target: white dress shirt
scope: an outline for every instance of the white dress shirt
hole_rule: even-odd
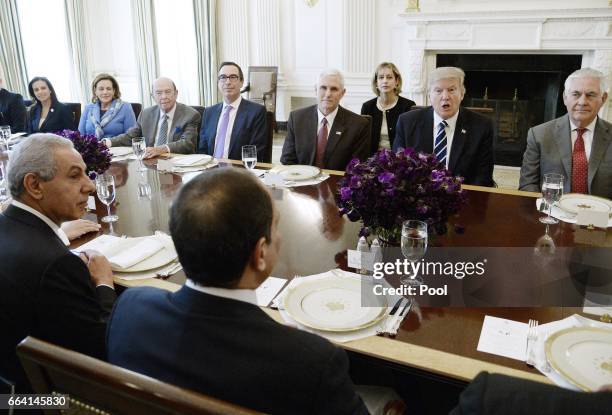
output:
[[[328,127],[327,125],[328,131],[328,140],[329,138],[329,133],[331,132],[332,126],[338,111],[339,106],[332,111],[332,112],[327,115],[324,115],[317,107],[318,120],[317,135],[323,124],[322,125],[323,118],[327,118]]]
[[[229,119],[228,126],[226,132],[226,136],[224,142],[224,146],[222,158],[228,158],[229,149],[230,145],[233,127],[237,112],[239,106],[243,97],[239,96],[236,100],[229,104],[223,103],[223,104],[216,131],[218,132],[220,127],[221,122],[223,117],[223,113],[228,105],[233,108],[229,115]],[[216,147],[216,141],[215,144]]]
[[[255,290],[247,289],[231,289],[203,286],[198,284],[191,279],[187,279],[185,285],[190,288],[207,294],[219,297],[241,301],[256,305],[257,305],[257,299]]]
[[[446,123],[448,124],[445,128],[447,143],[446,168],[448,169],[451,153],[452,143],[457,121],[459,112],[458,110],[457,113],[448,119],[446,119]],[[439,124],[444,120],[434,111],[433,124],[433,143],[432,148],[435,148],[435,138],[437,134]]]
[[[588,162],[589,160],[593,141],[594,131],[598,117],[595,118],[589,125],[585,127],[586,130],[583,134],[583,138],[585,153]],[[572,152],[578,135],[577,131],[578,127],[572,123],[571,118],[570,120]]]
[[[166,115],[168,116],[167,125],[167,136],[166,143],[168,143],[171,137],[171,128],[176,108],[176,103],[170,111],[166,113],[160,108],[160,113],[158,123],[156,130],[157,131],[155,143],[154,144],[158,142],[158,138],[160,133],[161,127],[163,120],[163,116]],[[163,146],[166,147],[167,152],[171,152],[167,144]]]
[[[12,200],[12,205],[16,207],[26,211],[34,215],[40,219],[49,226],[65,245],[69,247],[70,242],[65,232],[46,216],[40,212],[27,205],[16,200]]]

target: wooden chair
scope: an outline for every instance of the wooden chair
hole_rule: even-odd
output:
[[[35,393],[42,394],[56,393],[69,395],[70,413],[76,408],[79,414],[118,414],[141,415],[174,414],[226,414],[253,415],[259,413],[205,395],[180,388],[99,360],[28,336],[17,347],[17,352]],[[60,414],[59,410],[45,410],[48,415]]]
[[[137,120],[142,108],[142,104],[138,103],[131,103],[132,108],[136,118]]]
[[[76,103],[66,102],[67,103],[63,103],[68,106],[71,111],[72,112],[75,126],[79,126],[78,125],[80,121],[81,113],[81,105],[80,103]]]

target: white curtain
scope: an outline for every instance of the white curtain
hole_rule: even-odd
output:
[[[209,106],[217,103],[217,55],[216,18],[217,0],[193,0],[197,47],[199,84],[199,89],[200,101],[205,106]]]
[[[1,0],[0,4],[0,64],[4,73],[4,87],[13,92],[21,93],[27,100],[28,96],[27,87],[28,83],[26,66],[21,38],[21,33],[18,15],[16,0]]]
[[[158,69],[159,67],[157,54],[154,6],[153,0],[131,0],[135,50],[139,78],[141,102],[144,108],[152,105],[151,88],[152,83],[158,76]]]
[[[69,50],[72,64],[72,71],[76,82],[70,84],[74,90],[74,95],[78,96],[81,103],[85,103],[89,102],[91,98],[89,88],[89,69],[86,52],[87,42],[86,35],[84,6],[82,0],[65,0],[65,9]]]

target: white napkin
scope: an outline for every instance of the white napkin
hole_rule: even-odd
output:
[[[183,167],[176,165],[168,160],[162,160],[158,160],[157,169],[158,171],[174,173],[185,173],[205,170],[211,168],[218,166],[219,164],[218,160],[214,159],[210,162],[204,165],[190,166]]]
[[[199,163],[203,163],[206,160],[210,159],[210,155],[200,154],[192,154],[190,155],[183,155],[172,157],[170,160],[175,166],[186,167],[192,166]]]
[[[564,222],[569,223],[575,224],[577,222],[576,215],[566,211],[554,205],[552,206],[551,212],[551,216],[555,218]],[[543,200],[542,198],[537,198],[536,202],[536,206],[538,210]],[[610,218],[608,222],[607,227],[612,227],[612,218]],[[546,209],[542,214],[547,214],[548,212]]]
[[[114,271],[122,271],[150,257],[165,247],[160,239],[162,235],[157,235],[144,238],[128,238],[109,235],[102,235],[78,248],[77,251],[81,252],[88,249],[97,250],[107,258],[111,264]]]
[[[314,178],[306,180],[292,181],[284,180],[283,186],[278,186],[281,187],[290,188],[303,186],[316,185],[325,181],[330,177],[328,174],[321,174]],[[266,175],[265,175],[260,178],[266,184],[267,184],[265,179]]]

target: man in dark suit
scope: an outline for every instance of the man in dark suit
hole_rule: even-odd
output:
[[[321,168],[337,170],[344,170],[352,158],[357,157],[362,160],[366,159],[370,153],[370,124],[367,119],[338,105],[346,92],[343,75],[338,70],[326,70],[320,74],[315,89],[317,96],[317,105],[295,110],[290,113],[287,126],[288,130],[280,160],[282,164],[289,165],[293,164],[314,165]]]
[[[460,68],[450,67],[440,67],[431,72],[428,88],[428,92],[432,107],[410,111],[401,115],[398,120],[396,130],[396,138],[393,145],[393,150],[410,147],[422,152],[435,154],[437,159],[454,175],[463,177],[465,184],[485,186],[494,186],[493,173],[494,159],[492,146],[494,133],[492,121],[484,116],[460,107],[465,93],[464,80],[465,74]]]
[[[186,105],[177,102],[178,91],[172,79],[162,77],[155,80],[152,86],[152,94],[157,105],[147,108],[140,113],[137,121],[137,125],[131,128],[126,133],[104,140],[108,146],[131,146],[132,138],[144,136],[147,147],[143,158],[152,158],[165,153],[175,153],[190,154],[195,152],[200,118],[199,113],[194,109]]]
[[[201,174],[182,187],[172,206],[170,214],[170,232],[187,278],[186,284],[175,293],[148,287],[130,288],[120,296],[110,319],[107,340],[109,362],[182,387],[202,392],[224,400],[267,413],[318,414],[352,414],[367,413],[364,403],[356,393],[348,374],[348,360],[345,352],[321,337],[279,324],[257,306],[255,290],[269,275],[277,260],[280,244],[278,225],[279,216],[266,189],[248,172],[239,169],[223,168]]]
[[[68,240],[59,227],[60,222],[77,219],[83,215],[89,195],[95,188],[86,173],[82,158],[69,140],[50,134],[34,134],[14,148],[9,164],[8,180],[13,202],[0,217],[0,325],[2,332],[0,339],[0,376],[16,382],[18,389],[27,390],[28,384],[15,352],[16,344],[29,335],[100,358],[105,358],[104,337],[107,319],[115,299],[112,270],[107,260],[96,252],[88,252],[79,257],[67,249]]]
[[[590,68],[583,68],[572,73],[565,82],[563,98],[568,114],[532,128],[528,131],[527,144],[520,175],[519,190],[540,192],[545,173],[556,173],[564,176],[564,193],[579,193],[590,194],[612,199],[612,124],[598,117],[598,112],[608,98],[605,74]]]
[[[12,133],[22,132],[26,130],[26,107],[25,107],[22,95],[10,92],[3,87],[4,80],[2,77],[2,73],[0,73],[0,125],[10,125]]]
[[[219,68],[218,77],[218,87],[223,97],[223,102],[217,104],[205,109],[201,125],[198,152],[211,155],[217,158],[222,158],[238,160],[242,160],[242,145],[256,145],[258,161],[264,161],[267,145],[266,111],[264,106],[247,100],[241,97],[240,93],[244,80],[242,69],[235,62],[222,62]]]

